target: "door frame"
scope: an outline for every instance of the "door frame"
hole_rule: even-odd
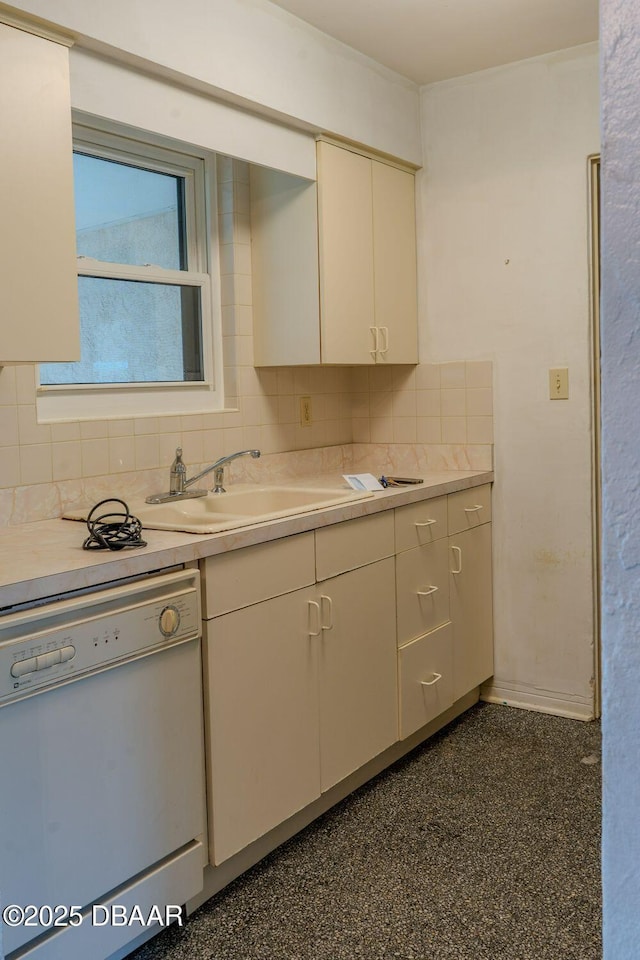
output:
[[[593,567],[594,666],[594,713],[596,718],[601,716],[601,606],[600,602],[601,580],[601,404],[600,335],[600,154],[587,157],[588,168],[589,256],[589,289],[591,345],[591,383],[592,387],[591,408],[592,436],[592,521]]]

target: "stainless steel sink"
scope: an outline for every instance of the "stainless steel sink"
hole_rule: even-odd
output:
[[[373,496],[372,491],[355,491],[351,489],[339,488],[330,489],[299,486],[242,484],[228,489],[227,493],[158,504],[148,504],[144,502],[129,502],[130,510],[146,528],[201,533],[212,533],[273,519],[295,515]]]

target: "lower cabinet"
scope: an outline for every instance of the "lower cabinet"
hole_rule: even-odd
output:
[[[208,802],[211,863],[220,864],[297,812],[398,740],[398,712],[394,560],[392,555],[302,588],[207,619],[204,636]],[[272,563],[283,563],[283,540],[235,551],[226,570],[218,557],[204,563],[206,610],[224,609],[233,593],[237,605],[260,594],[255,580],[256,560],[273,574]],[[309,546],[309,533],[287,539],[298,562],[284,575],[282,565],[277,575],[280,590],[306,576],[305,556]],[[380,517],[356,527],[364,533],[380,527]],[[245,591],[239,588],[243,568],[249,577]],[[362,562],[360,547],[352,563]]]
[[[463,531],[449,538],[451,566],[449,586],[454,658],[453,669],[453,700],[457,699],[489,678],[493,673],[492,559],[491,538],[491,523],[485,523],[474,528]]]
[[[326,791],[398,740],[397,695],[397,656],[395,636],[395,594],[393,558],[388,558],[325,581],[319,587],[319,603],[325,608],[319,642],[320,748],[321,790]]]
[[[308,633],[308,602],[315,596],[313,588],[309,587],[220,616],[206,623],[205,666],[208,801],[210,861],[219,864],[320,796],[320,771],[318,759],[319,724],[316,644]]]
[[[493,673],[490,485],[486,485],[215,556],[203,561],[205,716],[210,863],[219,865],[305,807],[400,740],[411,736],[488,678]]]
[[[436,717],[463,696],[489,678],[493,672],[492,578],[491,559],[491,487],[486,485],[399,508],[395,510],[398,653],[399,658],[400,738],[405,738]]]

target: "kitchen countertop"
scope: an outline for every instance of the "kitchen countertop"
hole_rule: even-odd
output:
[[[270,520],[215,534],[197,534],[144,529],[145,548],[117,551],[84,551],[81,546],[87,534],[86,526],[78,521],[59,519],[46,520],[0,529],[0,609],[74,590],[86,588],[188,562],[257,543],[268,541],[403,505],[491,482],[494,477],[492,471],[440,471],[423,475],[423,484],[391,488],[374,492],[372,497],[278,519]],[[304,482],[315,486],[344,487],[343,477],[308,477]]]

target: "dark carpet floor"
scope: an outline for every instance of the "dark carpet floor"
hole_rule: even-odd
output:
[[[170,928],[132,955],[137,960],[482,960],[594,960],[601,957],[600,818],[600,726],[496,705],[480,704],[326,814],[199,909],[183,928]]]

